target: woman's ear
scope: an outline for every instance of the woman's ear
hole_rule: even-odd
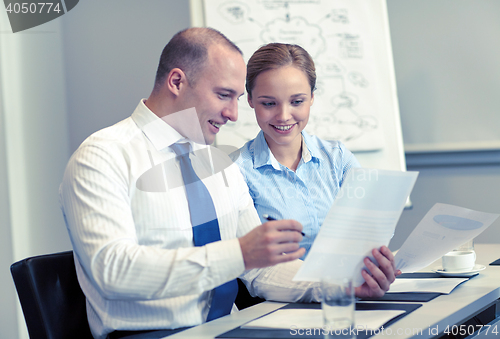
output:
[[[247,100],[251,108],[254,109],[254,104],[253,106],[252,100],[250,94],[247,95]]]
[[[311,93],[311,107],[314,101],[314,93]]]

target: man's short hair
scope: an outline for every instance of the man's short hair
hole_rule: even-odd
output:
[[[201,75],[208,57],[208,47],[213,44],[222,44],[242,54],[241,50],[225,36],[217,30],[210,28],[199,28],[189,28],[175,34],[163,50],[160,59],[155,80],[154,91],[159,90],[163,85],[165,78],[172,69],[177,68],[181,69],[186,75],[189,85],[194,86]]]

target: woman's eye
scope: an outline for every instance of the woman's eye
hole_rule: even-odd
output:
[[[292,105],[299,105],[303,103],[303,100],[294,100],[296,101],[292,101]]]
[[[269,107],[274,106],[274,103],[272,102],[262,102],[262,105],[266,107]]]

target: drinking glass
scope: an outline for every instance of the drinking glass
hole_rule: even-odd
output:
[[[355,339],[356,337],[353,330],[355,325],[354,320],[355,306],[354,289],[352,279],[322,278],[321,283],[322,303],[322,308],[325,338],[344,338]]]

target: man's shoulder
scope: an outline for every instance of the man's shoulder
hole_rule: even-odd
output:
[[[137,126],[131,117],[129,117],[111,126],[107,127],[95,132],[85,139],[79,147],[74,152],[70,159],[69,164],[74,163],[98,164],[127,163],[129,158],[131,158],[141,144],[145,142],[142,131]]]
[[[122,147],[133,144],[135,138],[142,134],[141,130],[137,126],[131,117],[129,117],[113,125],[104,128],[93,133],[83,141],[79,148],[83,148],[91,146],[103,148],[112,147],[110,148]]]

